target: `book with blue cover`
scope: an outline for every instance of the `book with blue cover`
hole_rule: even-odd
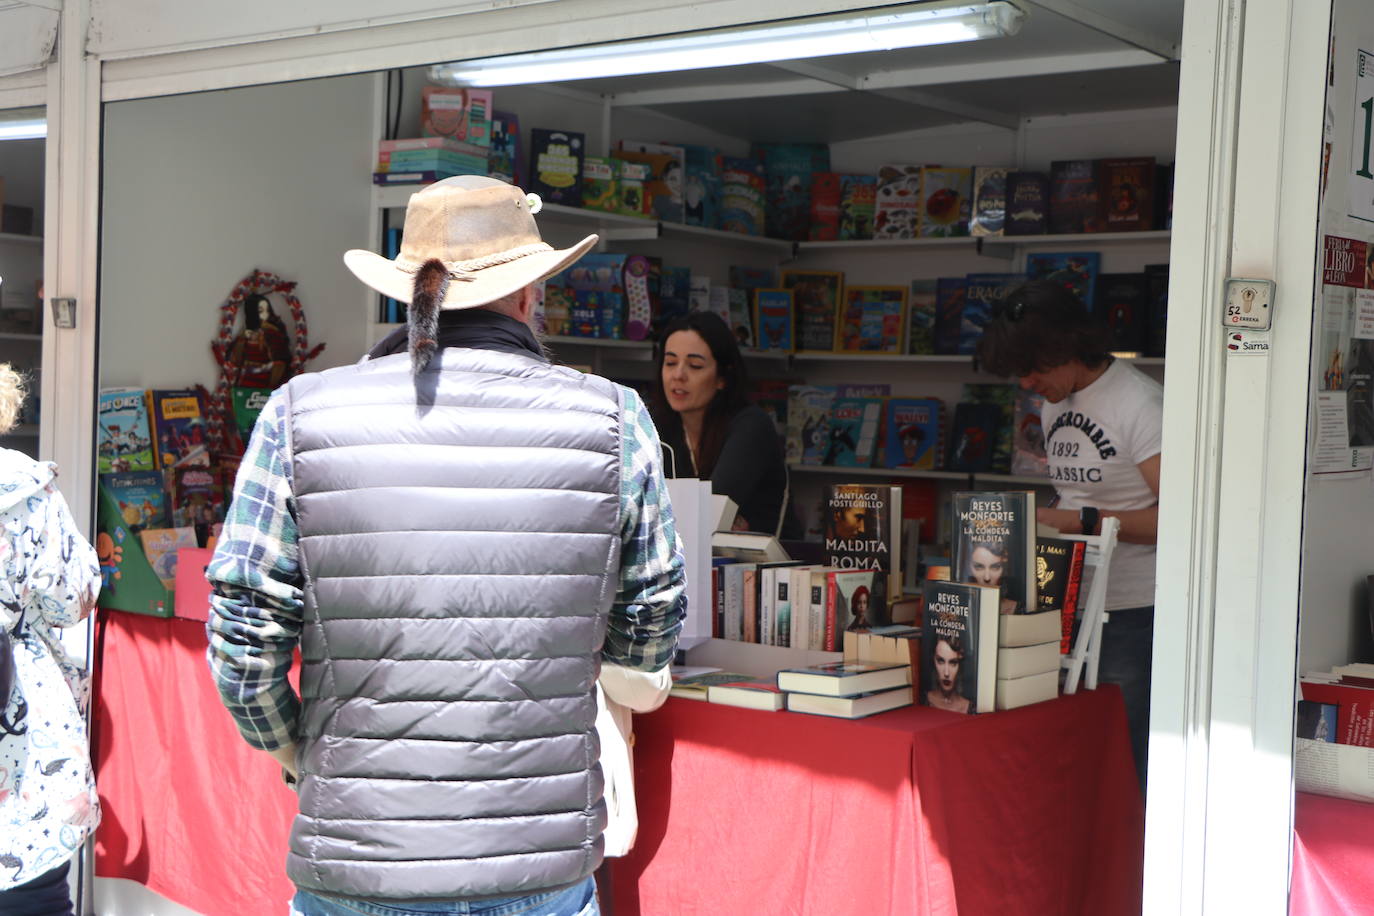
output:
[[[1094,309],[1096,281],[1100,273],[1100,252],[1073,252],[1057,253],[1046,252],[1027,254],[1026,280],[1044,280],[1059,284],[1079,298],[1090,312]]]
[[[686,224],[710,228],[718,228],[721,191],[721,156],[718,150],[709,147],[683,144],[682,149],[685,157],[683,198]]]
[[[793,296],[789,289],[759,289],[755,291],[756,339],[758,349],[790,352],[794,349]]]
[[[892,398],[887,401],[886,414],[886,439],[884,451],[884,466],[891,468],[936,469],[940,453],[942,401],[934,398]]]
[[[163,476],[160,472],[149,470],[100,474],[100,483],[117,505],[122,520],[131,532],[137,533],[146,528],[160,528],[168,526],[167,498]]]
[[[764,235],[766,186],[764,165],[756,159],[723,157],[721,164],[721,205],[718,229],[754,235]]]
[[[810,207],[812,174],[830,171],[829,145],[810,143],[755,143],[750,155],[763,163],[766,183],[766,195],[765,234],[771,237],[794,240],[807,240],[810,228]]]
[[[97,467],[98,473],[153,470],[157,465],[150,431],[150,422],[145,390],[141,389],[103,389],[99,395],[98,406]]]
[[[936,282],[935,322],[933,334],[934,353],[942,355],[955,355],[960,353],[960,340],[962,319],[967,289],[967,280],[962,277],[941,277]]]
[[[1024,281],[1024,275],[1008,273],[967,274],[964,302],[961,315],[958,354],[974,354],[984,328],[993,315],[994,306],[1002,300],[1010,289]]]

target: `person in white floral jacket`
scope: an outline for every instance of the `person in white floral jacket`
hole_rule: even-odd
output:
[[[72,914],[67,875],[71,861],[100,817],[90,759],[85,718],[87,691],[85,672],[68,658],[55,631],[82,621],[94,607],[100,580],[96,552],[78,530],[55,483],[55,465],[0,448],[0,561],[5,575],[0,580],[0,623],[10,638],[0,638],[0,687],[11,681],[0,717],[0,913],[12,916]],[[0,364],[0,435],[14,426],[24,394],[21,376],[6,364]]]

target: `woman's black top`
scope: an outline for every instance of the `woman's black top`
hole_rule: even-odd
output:
[[[747,520],[751,531],[775,534],[787,480],[783,444],[768,413],[756,405],[747,405],[731,418],[725,440],[710,477],[714,493],[727,495],[737,504],[740,516]],[[671,457],[665,450],[664,465],[667,476],[686,477],[696,476],[680,422],[674,413],[670,422],[660,423],[660,439],[673,450]],[[795,537],[800,526],[789,508],[782,537]]]

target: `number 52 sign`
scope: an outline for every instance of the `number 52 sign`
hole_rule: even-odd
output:
[[[1349,216],[1374,223],[1374,173],[1371,166],[1371,132],[1374,127],[1374,54],[1359,49],[1357,60],[1357,75],[1354,100],[1354,126],[1351,148],[1351,175],[1348,192]]]

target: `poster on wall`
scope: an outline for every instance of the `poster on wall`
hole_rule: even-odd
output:
[[[1364,222],[1374,222],[1374,172],[1371,149],[1371,135],[1374,131],[1374,55],[1364,49],[1357,51],[1355,92],[1353,106],[1353,130],[1350,155],[1351,165],[1347,183],[1348,215]]]
[[[1315,387],[1318,391],[1314,417],[1311,471],[1318,474],[1348,474],[1368,472],[1374,465],[1374,244],[1356,238],[1330,235],[1323,236],[1322,278]]]

